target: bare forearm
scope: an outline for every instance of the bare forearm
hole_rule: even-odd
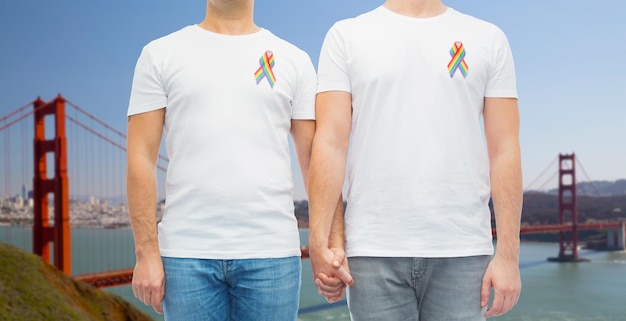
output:
[[[329,240],[328,240],[330,249],[331,248],[335,247],[344,249],[345,245],[344,218],[343,197],[340,196],[336,206],[335,212],[332,220],[332,224],[330,232]]]
[[[329,240],[335,214],[341,200],[341,192],[345,176],[345,172],[351,126],[352,111],[351,107],[352,103],[351,95],[346,92],[325,92],[317,95],[316,104],[317,129],[313,143],[309,181],[310,247],[328,248]],[[343,234],[343,216],[340,229]]]
[[[156,181],[154,167],[148,160],[142,159],[137,159],[128,161],[127,176],[127,194],[130,220],[134,238],[136,254],[139,257],[150,255],[158,255],[159,251],[158,246],[156,224]]]
[[[294,144],[295,150],[302,176],[305,189],[308,189],[308,182],[312,144],[315,131],[315,120],[292,120],[292,124],[291,133]]]
[[[316,146],[314,141],[314,153],[312,158],[309,181],[309,198],[310,242],[312,246],[318,246],[327,248],[328,244],[335,215],[341,194],[341,190],[345,173],[345,156],[343,152],[326,146]],[[343,215],[341,212],[341,230],[343,234]]]
[[[521,166],[519,146],[512,146],[491,159],[491,180],[492,198],[495,212],[497,235],[497,246],[496,255],[503,258],[517,260],[519,259],[519,253],[520,241],[519,236],[523,194],[522,189],[522,183]]]

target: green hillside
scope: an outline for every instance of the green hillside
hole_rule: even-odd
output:
[[[26,321],[47,320],[61,321],[68,320],[150,320],[152,319],[116,295],[105,292],[73,279],[46,263],[39,257],[33,254],[25,252],[10,245],[0,243],[0,320],[15,321],[22,320]]]

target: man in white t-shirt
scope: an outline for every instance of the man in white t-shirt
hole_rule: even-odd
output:
[[[314,67],[306,53],[255,24],[253,20],[254,0],[208,0],[205,20],[155,40],[144,47],[136,65],[128,111],[128,143],[127,194],[136,252],[136,262],[132,285],[134,295],[170,320],[296,320],[299,300],[301,269],[299,234],[293,206],[293,185],[288,137],[292,137],[302,174],[306,182],[315,123],[314,103],[316,80]],[[155,168],[162,132],[169,160],[166,183],[166,210],[157,228],[156,217]]]
[[[447,8],[440,0],[389,0],[378,8],[355,18],[338,22],[328,32],[320,55],[316,108],[317,129],[314,140],[308,189],[310,204],[310,253],[317,285],[330,302],[344,295],[331,258],[335,244],[329,245],[335,201],[341,193],[347,160],[349,181],[345,219],[345,250],[354,284],[348,288],[348,303],[352,320],[481,320],[506,313],[517,303],[521,289],[519,266],[519,230],[522,200],[518,105],[514,65],[507,38],[497,26]],[[494,257],[489,202],[491,197],[494,206],[498,240]],[[489,298],[492,288],[495,296],[489,307]]]

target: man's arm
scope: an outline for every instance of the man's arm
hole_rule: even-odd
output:
[[[311,154],[312,144],[315,131],[315,120],[292,120],[291,134],[294,142],[294,145],[305,187],[307,187],[308,183],[309,170]],[[341,249],[343,252],[343,244],[344,240],[343,235],[343,218],[342,201],[341,204],[341,209],[337,209],[340,218],[340,222],[337,222],[337,226],[333,225],[333,233],[331,233],[331,247],[335,244],[341,244]],[[343,290],[343,282],[338,279],[328,279],[327,282],[333,285],[329,288]],[[342,263],[337,263],[336,267],[338,268]],[[339,260],[343,261],[343,256]],[[338,219],[334,219],[335,223]]]
[[[310,229],[309,244],[311,261],[314,277],[323,295],[332,301],[338,298],[337,288],[332,286],[325,290],[336,289],[324,294],[324,285],[318,278],[326,276],[339,278],[343,283],[350,285],[354,282],[347,269],[347,265],[343,264],[344,259],[343,248],[343,209],[341,193],[345,176],[345,170],[351,126],[351,95],[346,92],[335,91],[319,93],[316,98],[316,118],[317,128],[314,136],[308,189],[309,197],[309,217]],[[333,260],[342,263],[340,267],[333,266]],[[333,221],[341,221],[341,226],[333,226]],[[343,293],[343,286],[338,290]]]
[[[315,131],[315,120],[291,120],[291,129],[290,131],[294,145],[295,150],[302,176],[303,177],[304,187],[307,188],[311,155],[312,143]]]
[[[521,291],[521,283],[519,267],[520,240],[519,236],[522,205],[522,188],[521,157],[519,139],[519,113],[517,99],[509,98],[486,98],[483,114],[486,140],[489,154],[491,190],[496,220],[497,238],[496,254],[488,267],[483,280],[481,295],[481,307],[488,304],[490,289],[494,288],[494,301],[484,316],[489,317],[502,315],[512,309],[517,302]]]
[[[145,304],[152,306],[157,313],[162,313],[162,299],[164,295],[164,282],[165,278],[157,238],[156,209],[156,162],[158,156],[165,112],[165,108],[128,117],[127,148],[127,198],[131,224],[134,238],[136,258],[136,263],[133,274],[132,287],[134,295]]]
[[[335,248],[339,249],[343,251],[345,247],[344,219],[343,197],[340,195],[337,203],[332,221],[331,231],[329,237],[329,248],[331,249]],[[333,266],[337,268],[341,265],[341,262],[333,262]]]
[[[334,256],[331,262],[332,267],[338,270],[341,267],[346,273],[347,282],[342,281],[338,276],[331,277],[323,272],[316,273],[313,271],[315,283],[318,288],[318,293],[326,297],[329,303],[337,302],[343,298],[346,284],[352,284],[352,280],[349,276],[349,270],[348,261],[345,257],[345,244],[343,199],[340,195],[332,220],[332,224],[328,244],[328,248],[332,251]]]

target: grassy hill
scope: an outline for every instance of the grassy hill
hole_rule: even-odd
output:
[[[33,254],[25,252],[10,245],[0,243],[0,320],[22,320],[26,321],[49,320],[61,321],[68,320],[152,320],[152,319],[116,295],[105,292],[73,279],[46,263],[39,257]]]

